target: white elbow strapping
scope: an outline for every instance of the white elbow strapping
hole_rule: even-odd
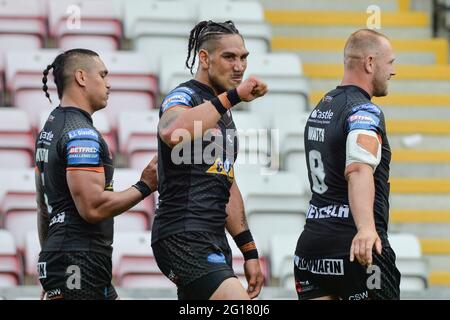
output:
[[[364,163],[369,165],[375,170],[381,160],[381,145],[378,139],[376,132],[369,130],[354,130],[349,132],[346,143],[346,167],[352,163],[356,162],[360,163]],[[375,138],[377,145],[371,153],[370,148],[371,146],[361,143],[363,136],[370,136]],[[376,157],[374,154],[376,151]]]

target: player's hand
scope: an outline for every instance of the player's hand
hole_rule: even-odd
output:
[[[46,296],[45,297],[46,293],[42,288],[40,295],[40,300],[45,300]]]
[[[250,76],[250,77],[241,83],[236,89],[239,96],[242,101],[246,101],[248,102],[253,100],[266,94],[268,90],[267,84],[257,78],[253,76]]]
[[[150,188],[153,191],[157,190],[158,179],[157,174],[157,167],[158,157],[159,156],[155,155],[150,162],[144,169],[142,172],[140,180],[147,184]]]
[[[260,265],[258,259],[250,259],[244,262],[244,266],[245,274],[247,281],[248,285],[247,292],[251,299],[256,298],[259,294],[263,285],[264,281],[264,277],[261,271]]]
[[[381,256],[382,247],[380,238],[374,228],[365,228],[359,230],[353,239],[352,244],[350,250],[350,261],[353,262],[355,257],[360,264],[364,266],[371,266],[373,261],[372,256],[372,251],[374,247],[377,253]]]

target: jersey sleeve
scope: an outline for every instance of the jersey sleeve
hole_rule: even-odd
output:
[[[187,87],[178,87],[171,91],[164,99],[161,105],[162,114],[166,111],[175,107],[180,107],[189,108],[193,107],[193,99],[194,91]]]
[[[63,150],[66,160],[66,171],[80,170],[91,171],[103,173],[104,171],[101,155],[101,150],[100,137],[97,131],[92,128],[80,128],[67,132]]]
[[[381,134],[383,130],[381,122],[381,111],[379,107],[371,103],[367,103],[353,106],[351,110],[346,119],[346,123],[345,128],[347,133],[354,130],[369,130],[377,132],[379,134]]]

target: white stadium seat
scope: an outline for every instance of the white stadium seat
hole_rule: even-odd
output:
[[[135,154],[140,154],[144,151],[146,155],[156,154],[157,150],[157,128],[159,120],[159,110],[151,110],[153,111],[139,112],[123,112],[120,114],[118,132],[119,142],[122,153],[126,154],[130,160],[132,159]],[[150,162],[151,158],[150,156],[146,162]],[[135,167],[139,170],[144,168]]]
[[[264,254],[268,253],[269,245],[269,241],[268,234],[283,233],[301,233],[305,220],[305,215],[308,205],[303,186],[297,177],[284,172],[276,172],[263,174],[259,174],[240,172],[236,179],[243,198],[250,228],[258,238],[260,242],[259,246]]]
[[[419,240],[414,234],[399,234],[391,233],[388,238],[392,248],[396,255],[396,264],[401,274],[401,280],[400,289],[407,291],[414,291],[427,289],[428,284],[427,280],[428,278],[428,270],[426,262],[422,256],[421,248]]]
[[[80,0],[75,2],[71,0],[50,0],[49,7],[49,24],[50,34],[57,39],[59,47],[65,50],[80,47],[95,50],[115,50],[119,48],[119,42],[122,35],[120,13],[115,6],[111,6],[110,1],[102,0]]]
[[[263,98],[254,100],[248,104],[251,111],[259,114],[264,120],[266,126],[270,127],[273,125],[271,121],[275,113],[301,113],[307,110],[309,90],[309,84],[302,71],[302,64],[299,56],[291,53],[269,53],[265,54],[253,54],[248,57],[248,65],[245,77],[252,75],[257,76],[267,83],[269,91]]]
[[[24,111],[13,108],[0,108],[0,163],[2,167],[13,168],[26,168],[31,166],[34,155],[34,142],[31,124],[28,116]]]
[[[247,50],[252,53],[264,53],[270,50],[271,29],[269,25],[264,22],[264,9],[260,2],[252,1],[242,1],[238,2],[226,1],[204,1],[199,4],[199,14],[197,18],[198,21],[207,20],[211,20],[219,22],[223,22],[228,20],[232,20],[239,31],[244,37]]]
[[[5,50],[24,49],[24,50],[41,48],[44,42],[44,38],[46,34],[46,21],[44,9],[39,0],[4,0],[0,2],[0,52],[4,52]]]
[[[302,231],[301,229],[298,233],[278,233],[270,235],[269,246],[271,269],[271,275],[275,278],[279,280],[281,285],[286,288],[294,288],[295,286],[294,282],[289,283],[293,276],[294,270],[294,258],[297,241]]]
[[[184,1],[152,1],[138,0],[127,2],[125,8],[125,16],[124,20],[125,26],[125,33],[128,38],[133,39],[134,47],[137,51],[145,53],[155,68],[159,68],[159,62],[160,58],[167,54],[167,51],[174,52],[187,52],[188,38],[190,31],[195,24],[195,7]]]
[[[0,287],[8,287],[17,286],[21,281],[21,265],[18,257],[14,240],[11,234],[6,230],[0,230]]]
[[[280,113],[276,113],[273,117],[273,125],[272,129],[276,130],[277,134],[272,134],[273,144],[279,153],[281,168],[296,175],[302,182],[306,189],[309,189],[309,184],[306,161],[304,150],[304,131],[307,119],[309,115],[307,113],[291,112],[282,112]]]
[[[118,280],[121,286],[129,288],[144,288],[148,287],[171,288],[175,286],[171,281],[164,276],[157,266],[153,253],[151,245],[151,232],[119,232],[115,234],[113,246],[113,273]]]

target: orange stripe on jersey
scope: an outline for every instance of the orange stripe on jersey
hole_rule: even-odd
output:
[[[170,110],[179,109],[191,109],[191,107],[179,105],[175,105],[175,106],[170,107],[163,112],[166,112]]]
[[[67,167],[66,170],[69,171],[74,171],[78,170],[85,171],[89,171],[101,173],[104,173],[104,168],[102,167]]]

